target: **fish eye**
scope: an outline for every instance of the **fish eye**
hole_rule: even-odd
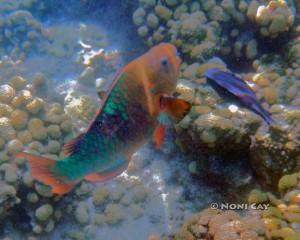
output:
[[[164,67],[168,67],[169,63],[167,58],[163,58],[161,61],[161,65]]]

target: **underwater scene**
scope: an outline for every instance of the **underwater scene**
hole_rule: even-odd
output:
[[[0,240],[235,240],[300,240],[300,0],[35,0],[0,0]]]

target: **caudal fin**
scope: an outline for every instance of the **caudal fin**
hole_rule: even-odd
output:
[[[53,169],[54,164],[55,165],[56,161],[54,160],[35,155],[28,153],[22,152],[18,154],[17,153],[17,157],[22,157],[28,159],[28,160],[30,171],[31,176],[37,180],[43,183],[52,187],[52,192],[60,195],[64,194],[68,192],[73,188],[75,184],[73,183],[65,182],[58,177],[55,173]]]
[[[253,104],[252,107],[255,112],[262,117],[267,124],[270,125],[275,123],[274,119],[272,117],[271,113],[266,110],[258,103],[257,104]]]

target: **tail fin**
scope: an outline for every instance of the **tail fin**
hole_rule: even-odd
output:
[[[267,122],[268,125],[270,125],[274,123],[275,123],[275,121],[272,117],[272,116],[269,112],[264,109],[262,112],[262,115],[261,115],[263,119]]]
[[[264,121],[269,125],[274,124],[275,122],[270,112],[263,108],[259,101],[255,98],[252,98],[248,96],[244,96],[246,97],[243,97],[245,102],[252,111],[253,111],[263,118]]]
[[[52,192],[60,195],[64,194],[68,192],[73,188],[75,184],[73,183],[65,182],[60,179],[55,173],[53,169],[53,167],[57,161],[39,156],[34,155],[29,153],[22,152],[16,155],[19,157],[27,158],[28,160],[30,171],[31,176],[41,182],[52,187]]]
[[[258,114],[263,118],[265,122],[267,122],[268,125],[274,124],[275,122],[270,113],[266,110],[258,103],[257,105],[256,103],[254,107],[253,105],[253,110],[257,112],[257,114]]]

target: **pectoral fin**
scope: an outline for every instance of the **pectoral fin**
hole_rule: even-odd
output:
[[[162,110],[163,109],[178,120],[180,120],[189,112],[191,108],[191,104],[188,102],[182,99],[180,99],[170,96],[161,96],[160,102],[161,106]]]
[[[74,187],[76,183],[74,182],[67,182],[63,179],[55,172],[55,168],[54,167],[57,161],[39,156],[34,155],[29,153],[22,152],[18,154],[17,153],[17,157],[27,158],[28,160],[30,172],[31,176],[41,182],[52,187],[52,192],[61,195],[69,192]]]
[[[155,130],[154,134],[154,138],[155,144],[157,149],[160,149],[163,143],[165,134],[165,129],[166,129],[165,125],[160,124]]]

